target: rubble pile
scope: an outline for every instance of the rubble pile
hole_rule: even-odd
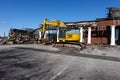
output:
[[[28,29],[24,30],[18,29],[10,29],[8,41],[5,43],[10,44],[26,44],[30,43],[28,44],[33,43],[39,43],[39,34],[38,29]]]

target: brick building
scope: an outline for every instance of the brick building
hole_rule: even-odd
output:
[[[98,45],[117,45],[115,44],[119,45],[120,43],[120,20],[118,18],[114,19],[108,18],[101,18],[101,19],[90,21],[85,21],[73,22],[69,22],[65,24],[68,26],[75,27],[75,28],[77,27],[81,29],[82,27],[83,29],[83,42],[87,43],[85,44]]]
[[[84,21],[74,22],[70,22],[66,23],[67,26],[76,27],[80,29],[80,33],[81,37],[80,36],[81,41],[79,42],[85,42],[86,44],[95,45],[120,45],[120,8],[114,8],[112,7],[108,9],[108,14],[106,18],[100,18],[95,20],[89,21]]]

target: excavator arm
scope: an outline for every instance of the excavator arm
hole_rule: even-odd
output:
[[[46,30],[47,25],[48,26],[57,27],[66,27],[66,25],[64,24],[65,23],[57,20],[53,20],[47,21],[47,19],[44,19],[42,26],[42,32],[41,30],[42,36],[43,38]]]

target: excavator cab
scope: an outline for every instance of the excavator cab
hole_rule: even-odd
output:
[[[60,28],[59,31],[59,39],[63,38],[64,40],[66,38],[66,34],[67,30],[66,28]]]
[[[62,42],[66,42],[64,41],[71,42],[79,42],[80,38],[80,34],[79,31],[80,33],[79,29],[73,28],[69,28],[65,27],[67,28],[61,28],[59,31],[59,40]]]

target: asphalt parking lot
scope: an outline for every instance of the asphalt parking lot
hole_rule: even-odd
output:
[[[101,49],[101,54],[96,54],[98,55],[92,54],[92,50],[91,53],[89,48],[88,53],[85,51],[87,50],[81,51],[78,49],[66,48],[60,49],[54,48],[50,46],[40,45],[10,45],[6,45],[4,46],[0,46],[0,80],[120,80],[120,57],[118,56],[113,56],[106,52],[106,53],[104,56],[102,52],[105,52],[105,50]],[[114,53],[118,55],[119,52],[118,53]],[[119,49],[117,49],[114,51],[118,50],[119,51]]]

